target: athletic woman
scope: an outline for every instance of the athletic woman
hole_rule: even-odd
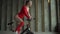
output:
[[[21,29],[24,25],[24,21],[23,20],[24,16],[28,17],[26,18],[30,20],[31,18],[31,16],[29,12],[29,7],[33,6],[32,5],[32,1],[30,0],[26,0],[26,2],[24,6],[23,4],[21,11],[14,17],[18,19],[18,23],[17,21],[18,25],[16,28],[15,32],[18,32],[16,33],[20,34]]]

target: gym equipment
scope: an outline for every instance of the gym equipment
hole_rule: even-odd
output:
[[[31,33],[30,26],[31,25],[27,24],[27,28],[21,32],[21,34],[25,34],[23,33],[26,32],[26,34],[34,34],[32,31]]]
[[[14,29],[13,31],[12,26],[13,22],[8,23],[9,26],[11,31],[14,32]]]
[[[26,32],[26,34],[33,34],[35,33],[31,32],[30,28],[30,24],[27,24],[27,28],[20,33],[23,34]],[[12,28],[12,24],[15,22],[11,22],[7,24],[11,26],[11,29],[10,29],[13,33],[14,31]],[[31,21],[31,19],[27,19],[27,21]]]

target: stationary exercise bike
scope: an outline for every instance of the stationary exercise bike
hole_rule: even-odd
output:
[[[30,24],[27,24],[26,27],[28,27],[19,34],[24,34],[26,31],[26,34],[33,34],[35,33],[31,32],[30,28]],[[12,29],[12,26],[13,22],[7,24],[11,26],[11,29],[10,30],[14,32]],[[32,21],[28,19],[26,19],[29,21]]]
[[[30,24],[25,25],[28,27],[20,33],[23,34],[26,32],[26,34],[33,34],[33,32],[31,32],[30,28]]]

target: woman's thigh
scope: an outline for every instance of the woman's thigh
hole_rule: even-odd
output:
[[[20,19],[16,17],[15,20],[17,23],[18,24],[22,21],[20,20],[21,18]]]

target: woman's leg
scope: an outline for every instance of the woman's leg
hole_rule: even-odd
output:
[[[21,18],[16,17],[15,19],[18,25],[15,30],[15,32],[19,32],[17,33],[20,34],[21,29],[24,25],[24,23]]]
[[[21,29],[24,25],[24,22],[22,22],[17,26],[15,32],[16,30],[19,34],[20,33]]]

